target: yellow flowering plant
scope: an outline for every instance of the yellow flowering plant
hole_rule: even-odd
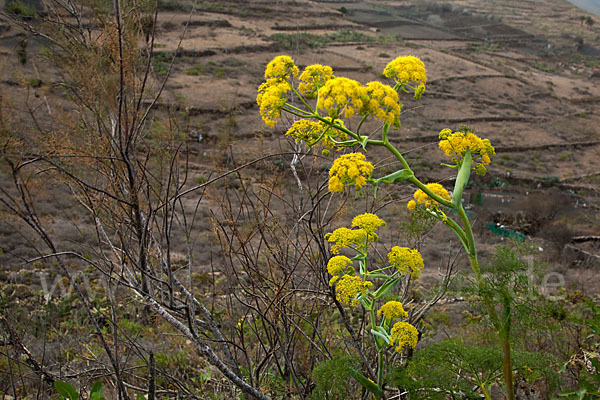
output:
[[[352,228],[341,227],[328,234],[324,237],[331,245],[331,252],[336,255],[331,257],[327,265],[327,271],[332,276],[329,282],[335,293],[336,300],[343,305],[354,308],[360,305],[365,310],[377,353],[377,381],[372,381],[357,371],[352,372],[354,377],[378,398],[382,392],[387,350],[393,349],[401,354],[407,348],[413,348],[417,345],[418,330],[406,320],[409,316],[400,301],[389,301],[382,305],[375,314],[376,306],[405,276],[409,279],[417,279],[425,264],[420,253],[416,250],[395,246],[388,255],[389,265],[374,269],[369,265],[368,252],[372,244],[380,240],[376,230],[388,226],[384,220],[372,213],[365,213],[352,218]],[[338,254],[344,248],[356,253],[352,259]],[[358,266],[358,272],[353,265],[355,261]]]
[[[308,65],[301,74],[289,56],[279,56],[269,63],[265,77],[266,81],[259,87],[257,100],[264,123],[273,127],[283,112],[300,119],[288,130],[289,135],[311,147],[320,143],[326,148],[355,148],[354,152],[337,157],[329,171],[329,189],[331,193],[342,192],[353,185],[359,191],[368,184],[372,185],[376,197],[378,185],[407,182],[416,188],[413,199],[408,202],[407,209],[425,213],[437,219],[454,232],[464,248],[470,262],[473,274],[502,348],[505,389],[509,400],[514,400],[508,322],[500,319],[489,293],[485,291],[471,224],[462,204],[463,192],[474,169],[478,175],[484,175],[495,151],[489,140],[480,138],[465,126],[454,132],[447,128],[439,133],[439,147],[450,159],[450,163],[444,165],[457,171],[452,192],[437,182],[426,184],[419,180],[402,154],[390,141],[390,130],[399,128],[401,106],[398,93],[411,93],[417,101],[424,94],[427,77],[425,66],[417,57],[409,56],[398,57],[385,67],[382,76],[393,81],[393,87],[377,81],[364,85],[355,80],[336,76],[332,68],[321,65]],[[340,228],[326,237],[332,243],[331,250],[336,255],[343,247],[359,253],[351,260],[358,261],[358,279],[345,278],[348,274],[335,274],[332,284],[339,285],[344,278],[343,294],[337,299],[351,305],[361,304],[371,317],[371,332],[375,338],[379,355],[387,345],[401,349],[416,344],[416,332],[399,322],[391,327],[383,322],[377,325],[373,309],[379,295],[394,286],[402,274],[409,274],[414,278],[419,276],[423,263],[411,250],[394,247],[388,258],[390,265],[384,271],[370,271],[367,265],[366,252],[369,243],[378,240],[375,230],[383,225],[359,220],[353,228]],[[374,165],[362,154],[372,147],[385,147],[402,166],[396,172],[376,178]],[[364,122],[370,118],[382,123],[381,133],[377,138],[361,134]],[[358,374],[355,378],[378,398],[382,392],[382,376],[374,383]],[[384,279],[376,291],[368,282],[372,279]],[[348,123],[353,118],[360,119],[352,131]],[[290,102],[288,96],[295,96],[300,102]],[[298,73],[300,82],[298,86],[294,80]]]

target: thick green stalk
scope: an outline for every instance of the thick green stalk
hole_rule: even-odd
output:
[[[486,400],[490,400],[492,399],[488,389],[487,388],[484,382],[480,386],[483,392],[484,396]]]
[[[473,233],[470,222],[463,207],[461,203],[459,203],[458,207],[453,207],[457,213],[461,221],[466,236],[468,249],[467,248],[469,258],[473,258],[477,261],[477,252]],[[476,277],[478,284],[482,282],[482,279],[480,269],[478,263],[476,262],[473,271],[476,275]]]
[[[383,349],[381,349],[377,341],[379,340],[376,336],[372,336],[375,342],[376,348],[378,349],[377,356],[378,354],[377,375],[377,380],[376,384],[381,388],[383,383],[384,369],[383,360]],[[372,305],[369,310],[369,314],[371,329],[375,329],[376,325],[375,312]],[[381,398],[381,396],[377,396],[374,392],[375,398]]]
[[[471,266],[474,275],[481,295],[491,320],[498,334],[500,340],[502,351],[503,377],[508,400],[514,400],[514,387],[512,371],[512,366],[510,344],[510,338],[501,334],[502,325],[497,313],[496,309],[490,296],[485,289],[478,261],[473,232],[464,208],[459,204],[457,212],[460,218],[466,234],[469,248],[468,252],[468,256]]]
[[[509,338],[500,338],[502,348],[503,366],[503,372],[505,384],[505,388],[507,393],[508,400],[514,400],[514,388],[512,368],[511,353],[510,343]]]
[[[420,189],[437,202],[445,206],[453,208],[452,202],[442,198],[433,192],[424,184],[420,180],[413,176],[407,180],[412,183]],[[411,170],[410,166],[402,155],[389,141],[386,133],[383,137],[383,141],[382,145],[388,149],[400,162],[402,165],[403,169]],[[371,142],[368,143],[371,144]]]
[[[378,351],[378,363],[377,380],[377,384],[381,389],[383,385],[384,371],[384,351],[383,349]]]

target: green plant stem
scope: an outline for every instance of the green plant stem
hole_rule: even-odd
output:
[[[378,350],[377,379],[377,385],[381,388],[383,383],[384,369],[383,360],[384,356],[383,352],[383,348],[380,348],[377,337],[373,336],[375,343],[376,347]],[[374,308],[372,305],[369,310],[369,316],[371,325],[371,329],[375,329],[376,325],[375,314]],[[379,399],[381,397],[374,393],[375,397]]]
[[[500,334],[501,324],[496,309],[488,293],[484,289],[484,284],[481,275],[476,254],[473,257],[469,256],[469,258],[473,272],[476,278],[479,290],[493,325],[496,329],[498,334],[501,346],[502,352],[503,375],[505,387],[508,400],[514,400],[514,387],[512,369],[510,342],[510,338],[504,337]]]
[[[368,272],[370,273],[376,273],[384,271],[394,267],[391,265],[386,267],[381,268],[371,271]],[[390,277],[390,278],[394,276],[395,274],[391,276]]]
[[[383,130],[383,140],[379,143],[374,143],[377,141],[370,141],[367,143],[377,145],[382,145],[388,149],[396,158],[401,164],[404,169],[412,171],[407,161],[397,149],[390,143],[387,135],[389,128],[389,124],[385,124]],[[430,197],[439,203],[448,207],[453,208],[452,202],[442,198],[433,192],[424,184],[417,178],[413,175],[414,176],[408,179],[408,180],[424,192]]]
[[[424,192],[430,197],[434,199],[437,202],[445,206],[452,208],[454,208],[452,202],[445,199],[439,196],[433,192],[423,183],[417,178],[413,176],[407,180],[412,183]]]
[[[482,281],[481,272],[477,260],[477,252],[473,233],[470,222],[463,207],[460,202],[457,207],[453,207],[457,213],[461,221],[461,223],[464,229],[465,235],[467,241],[466,245],[469,258],[474,258],[476,262],[474,266],[473,272],[475,273],[478,284]]]
[[[505,384],[507,395],[508,400],[514,400],[514,386],[513,379],[512,366],[511,353],[510,342],[508,338],[501,338],[502,353],[503,361],[503,372]]]
[[[492,399],[488,389],[487,388],[484,382],[480,386],[483,392],[484,396],[486,400],[490,400]]]
[[[363,117],[359,123],[356,130],[356,134],[359,135],[360,135],[360,130],[363,124],[367,118],[368,116],[368,114],[364,116]]]
[[[307,102],[302,95],[298,92],[289,79],[286,79],[286,81],[290,87],[296,95],[301,101],[304,105],[305,107],[311,111],[311,113],[314,113],[314,111]]]
[[[330,126],[328,126],[320,135],[315,141],[309,144],[307,143],[309,147],[311,147],[321,141],[321,140],[332,127]]]
[[[382,139],[381,144],[389,150],[398,160],[402,165],[404,169],[411,170],[411,169],[407,162],[400,152],[389,142],[388,134],[390,126],[391,125],[386,123],[383,127],[382,134]]]
[[[307,117],[309,118],[313,118],[317,119],[322,122],[335,128],[345,133],[359,142],[361,136],[352,131],[338,124],[332,123],[332,121],[325,119],[327,118],[322,117],[315,112]]]
[[[305,113],[307,112],[288,103],[282,108],[282,111],[285,111],[302,118],[308,118],[312,117],[312,114]]]
[[[381,389],[383,385],[384,371],[384,351],[382,348],[378,353],[378,361],[377,380],[377,384]]]
[[[455,221],[450,218],[446,218],[441,221],[448,226],[457,236],[465,248],[467,252],[467,254],[469,250],[467,246],[468,241],[466,235],[464,231]],[[435,217],[439,219],[441,218],[438,214],[434,214],[432,213]]]

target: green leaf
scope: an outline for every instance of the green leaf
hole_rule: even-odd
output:
[[[381,388],[375,383],[354,369],[355,368],[350,367],[349,370],[351,376],[360,384],[366,389],[375,395],[376,398],[380,398],[382,393]]]
[[[367,271],[366,270],[366,266],[365,262],[361,260],[360,262],[359,260],[359,271],[361,275],[365,275]]]
[[[461,165],[456,178],[454,190],[452,196],[452,201],[455,207],[457,207],[461,204],[463,191],[467,184],[470,176],[472,163],[472,157],[469,149],[467,149]]]
[[[146,400],[146,397],[140,394],[137,394],[136,400]]]
[[[102,395],[103,391],[102,383],[100,381],[96,381],[93,385],[90,394],[97,393],[100,395]]]
[[[379,337],[385,341],[385,343],[389,345],[390,341],[390,339],[389,335],[385,329],[381,326],[377,326],[369,332],[378,337]]]
[[[368,141],[368,136],[361,136],[362,141],[361,144],[363,148],[363,150],[366,150],[366,146]]]
[[[583,400],[586,394],[587,394],[587,390],[582,388],[574,392],[564,393],[559,394],[559,397],[569,397],[574,395],[577,400]]]
[[[361,304],[365,310],[371,310],[373,306],[373,300],[367,297],[360,297],[359,301],[360,299]]]
[[[382,284],[373,295],[374,299],[378,299],[384,296],[390,290],[400,281],[401,277],[395,277],[397,278],[390,279]]]
[[[79,400],[79,394],[77,389],[67,382],[61,381],[55,381],[54,386],[58,394],[69,400]]]
[[[390,183],[403,181],[414,177],[413,171],[409,169],[401,169],[385,176],[381,178],[376,179],[373,184],[374,192],[374,196],[376,199],[376,194],[379,183]]]
[[[401,169],[376,180],[376,183],[391,183],[406,180],[414,176],[414,174],[412,170],[408,169]]]
[[[386,279],[390,277],[390,275],[388,275],[381,273],[368,273],[368,277],[371,278],[379,278]]]

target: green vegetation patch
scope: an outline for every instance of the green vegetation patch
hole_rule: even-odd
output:
[[[555,73],[556,71],[554,67],[550,65],[546,64],[542,62],[534,62],[530,65],[534,68],[544,72],[551,73]]]
[[[230,74],[239,73],[240,70],[244,68],[245,64],[242,60],[235,58],[228,58],[223,60],[215,62],[216,61],[209,61],[205,64],[197,63],[185,70],[186,75],[197,76],[203,74],[208,74],[219,78]]]
[[[36,11],[34,7],[22,1],[11,1],[6,4],[6,8],[9,12],[19,16],[26,17],[33,17]]]
[[[331,41],[326,36],[322,35],[306,33],[295,33],[291,34],[283,33],[275,33],[268,38],[278,43],[281,48],[288,50],[299,48],[299,49],[312,48],[318,48],[323,47]]]
[[[399,41],[396,36],[383,36],[385,35],[374,36],[368,35],[364,33],[345,29],[347,30],[341,30],[331,34],[323,35],[307,33],[275,33],[268,38],[278,43],[281,48],[287,50],[313,48],[320,48],[325,46],[330,43],[364,42],[390,43]]]
[[[188,4],[184,4],[183,2],[176,0],[159,0],[158,3],[158,9],[160,10],[171,11],[181,11],[188,12],[192,10],[192,5]]]

